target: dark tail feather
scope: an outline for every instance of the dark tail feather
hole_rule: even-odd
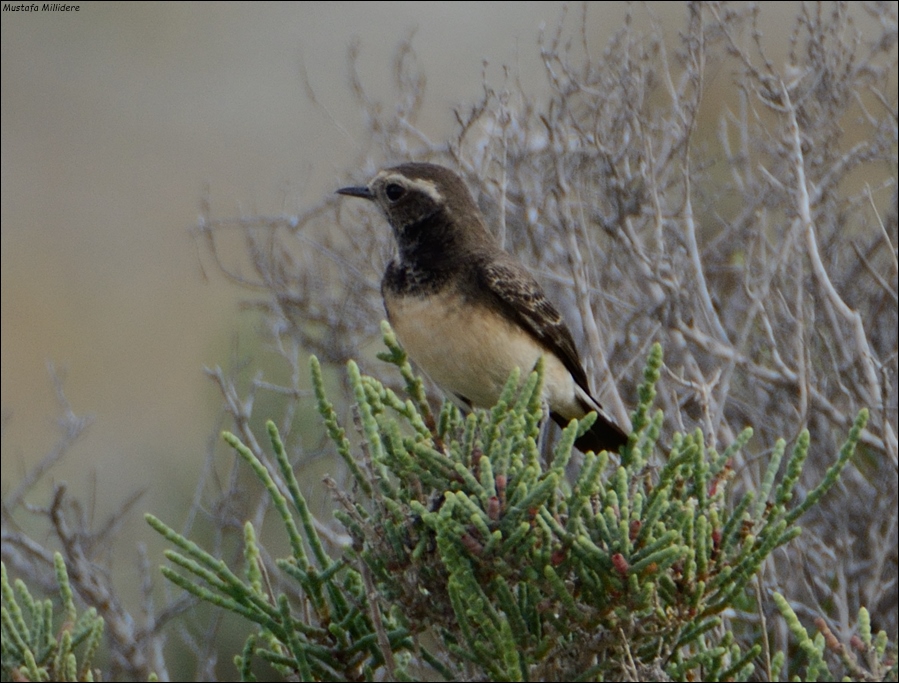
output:
[[[597,418],[590,430],[575,441],[576,448],[583,452],[592,451],[596,453],[605,450],[612,452],[618,452],[621,447],[628,442],[628,434],[601,414],[597,414]],[[550,417],[563,428],[567,426],[570,421],[557,413],[553,412]]]

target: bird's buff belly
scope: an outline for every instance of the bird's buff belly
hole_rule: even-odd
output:
[[[569,418],[582,417],[585,412],[576,399],[575,381],[560,360],[530,335],[489,307],[463,298],[455,291],[424,296],[385,296],[385,304],[390,322],[404,348],[415,363],[442,388],[466,399],[476,406],[489,407],[495,404],[513,369],[520,368],[522,381],[533,368],[541,355],[545,355],[544,386],[543,394],[551,409]]]

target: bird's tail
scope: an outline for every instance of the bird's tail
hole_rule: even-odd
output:
[[[605,450],[612,452],[618,452],[620,448],[628,442],[628,434],[617,425],[600,405],[591,397],[593,405],[583,405],[586,412],[593,411],[597,412],[597,419],[588,431],[575,441],[575,447],[582,452],[592,451],[596,453]],[[550,414],[553,420],[563,428],[569,424],[570,419],[554,412]]]

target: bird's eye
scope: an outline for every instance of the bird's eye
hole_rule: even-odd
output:
[[[405,189],[400,185],[395,183],[391,183],[386,186],[385,191],[386,196],[391,202],[395,202],[401,198],[405,193]]]

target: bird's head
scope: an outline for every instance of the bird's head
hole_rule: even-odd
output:
[[[419,242],[426,232],[454,233],[454,237],[461,238],[485,235],[482,217],[466,185],[458,175],[449,169],[435,164],[425,163],[409,163],[381,170],[366,186],[345,187],[337,190],[339,194],[364,198],[378,205],[393,228],[399,246]]]

